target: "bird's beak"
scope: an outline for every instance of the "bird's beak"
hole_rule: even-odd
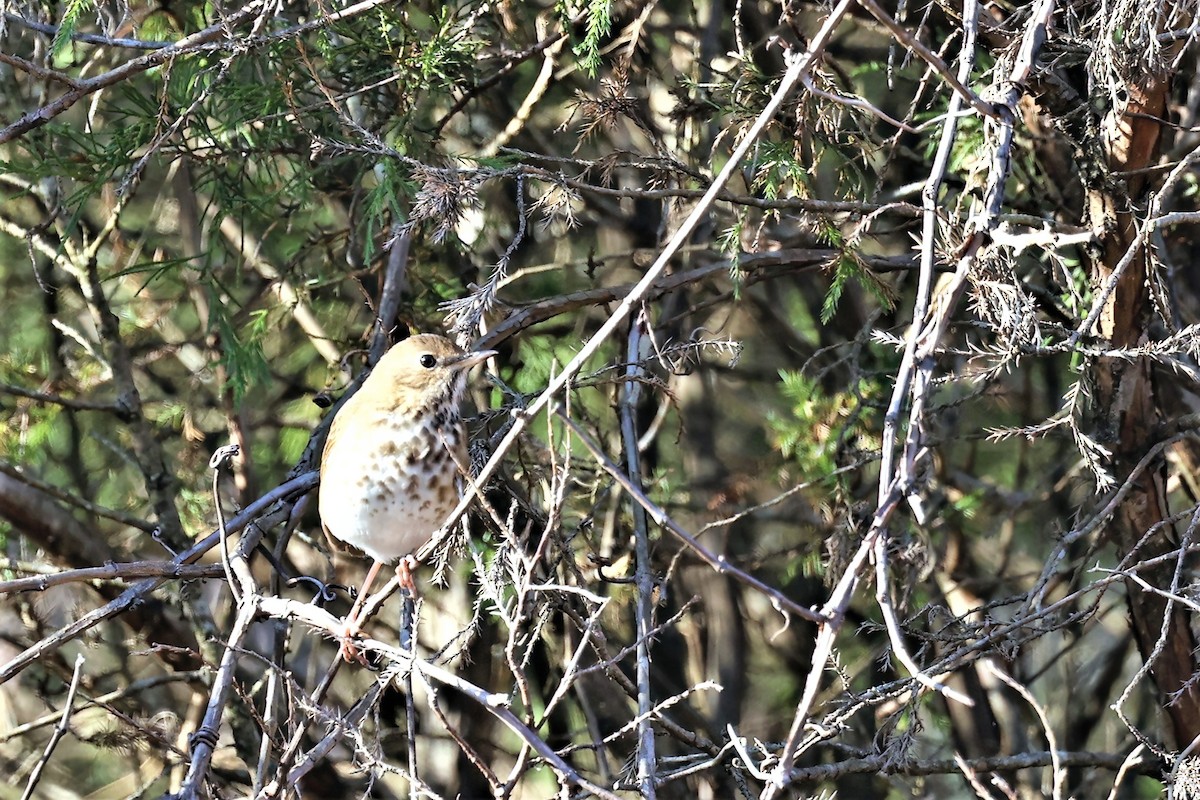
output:
[[[497,355],[499,351],[491,350],[485,350],[466,353],[459,357],[452,363],[448,365],[455,370],[465,370],[485,361],[489,358]]]

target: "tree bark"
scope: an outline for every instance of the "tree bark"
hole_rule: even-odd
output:
[[[1094,360],[1090,376],[1093,384],[1095,432],[1099,441],[1111,450],[1111,468],[1118,482],[1130,480],[1132,488],[1105,531],[1122,559],[1137,549],[1136,561],[1144,561],[1177,548],[1177,534],[1166,521],[1170,514],[1166,491],[1166,461],[1161,457],[1133,478],[1131,473],[1153,444],[1161,418],[1155,390],[1155,377],[1150,360],[1101,357]],[[1134,211],[1147,198],[1147,169],[1156,164],[1161,150],[1162,127],[1170,86],[1167,77],[1157,77],[1129,87],[1129,101],[1123,111],[1112,111],[1105,121],[1104,146],[1110,180],[1088,190],[1090,222],[1100,237],[1100,248],[1091,265],[1093,288],[1106,287],[1116,267],[1138,236]],[[1200,692],[1188,685],[1194,673],[1196,644],[1185,609],[1174,603],[1169,609],[1165,598],[1127,581],[1129,609],[1141,657],[1153,660],[1151,671],[1170,721],[1175,745],[1185,745],[1200,732]],[[1144,250],[1140,251],[1119,277],[1099,319],[1097,333],[1117,348],[1132,348],[1147,342],[1152,315]],[[1175,566],[1173,560],[1140,575],[1154,586],[1168,589]],[[1158,656],[1152,655],[1168,617],[1165,644]],[[1123,188],[1111,179],[1115,175],[1126,175]],[[1162,530],[1139,544],[1158,525]]]

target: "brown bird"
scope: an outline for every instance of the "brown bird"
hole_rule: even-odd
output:
[[[445,337],[419,333],[395,345],[381,359],[360,388],[342,407],[332,423],[322,457],[318,506],[323,526],[329,535],[361,550],[374,560],[344,625],[341,653],[348,661],[359,656],[352,642],[361,625],[359,617],[370,586],[383,564],[399,561],[397,572],[403,586],[415,594],[411,573],[416,564],[413,554],[433,537],[460,500],[460,474],[466,466],[466,437],[460,411],[469,368],[496,354],[492,351],[465,352]]]

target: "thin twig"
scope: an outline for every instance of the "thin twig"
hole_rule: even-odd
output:
[[[777,590],[736,567],[724,557],[713,553],[672,519],[663,509],[644,495],[579,426],[559,409],[552,409],[575,434],[596,460],[649,515],[652,520],[676,536],[703,560],[720,574],[731,576],[765,595],[775,609],[787,619],[790,613],[810,621],[823,623],[827,616],[800,605]]]
[[[419,674],[437,683],[458,691],[501,722],[543,758],[548,765],[570,782],[606,800],[620,800],[617,796],[587,779],[570,766],[533,731],[509,710],[507,696],[490,693],[453,673],[427,661],[413,657],[411,653],[372,639],[364,639],[360,646],[365,650],[379,654],[399,668],[409,665]],[[342,623],[322,608],[282,598],[261,597],[258,604],[261,613],[274,618],[295,619],[333,638],[337,636]]]
[[[996,677],[1015,691],[1034,709],[1047,740],[1047,744],[1052,758],[1051,762],[1053,781],[1052,800],[1062,800],[1064,783],[1067,776],[1059,758],[1057,741],[1045,709],[1025,686],[997,667],[993,661],[989,660],[985,662],[986,668]]]
[[[158,529],[155,524],[137,516],[105,507],[67,491],[55,485],[34,477],[24,470],[6,461],[0,460],[0,472],[37,490],[97,517],[113,520],[129,527],[149,533]]]
[[[0,383],[0,393],[8,394],[36,401],[40,403],[57,405],[74,410],[102,411],[112,413],[120,412],[123,408],[113,401],[96,401],[70,397],[33,390],[5,383]]]
[[[189,740],[191,760],[178,796],[186,800],[200,797],[219,736],[222,717],[231,694],[244,641],[257,615],[258,593],[247,564],[249,554],[257,544],[257,536],[244,536],[235,554],[230,555],[227,542],[228,534],[219,496],[215,497],[224,566],[238,612],[210,691],[208,704],[201,724]],[[216,496],[220,471],[228,465],[237,452],[237,445],[220,448],[208,462],[214,474],[213,487]]]
[[[994,117],[997,113],[994,106],[986,102],[965,85],[965,81],[956,76],[939,56],[930,50],[912,33],[893,19],[888,13],[873,0],[858,0],[859,4],[880,22],[902,43],[932,67],[953,90],[956,94],[960,95],[980,114],[986,118]],[[973,25],[975,18],[966,18]]]
[[[168,580],[170,576],[157,576],[139,582],[105,605],[66,625],[28,648],[0,667],[0,684],[5,683],[32,663],[103,622],[127,611]],[[310,491],[318,482],[318,473],[308,472],[295,477],[264,495],[230,520],[226,527],[227,533],[237,533],[273,506]],[[172,559],[172,564],[192,564],[218,543],[219,533],[213,532]],[[286,519],[288,509],[280,506],[271,512]],[[269,516],[261,521],[263,527],[270,527],[275,521]],[[254,543],[261,534],[256,533]]]
[[[416,741],[416,714],[413,679],[413,671],[409,669],[404,671],[406,750],[409,774],[409,794],[411,800],[420,800],[420,787]],[[402,603],[400,627],[400,647],[410,654],[412,658],[416,658],[416,602],[410,590],[406,588],[402,592]]]
[[[637,641],[636,680],[638,690],[637,757],[637,775],[639,791],[645,800],[653,800],[656,796],[656,771],[657,763],[651,714],[654,704],[651,694],[651,639],[649,633],[652,623],[656,582],[651,565],[649,533],[645,510],[631,493],[636,563],[635,576],[637,599],[635,606],[635,628]],[[647,323],[644,309],[631,320],[626,349],[626,369],[619,410],[621,438],[625,459],[626,478],[640,496],[644,496],[641,484],[640,457],[634,413],[640,399],[642,370],[642,332]]]
[[[408,271],[411,240],[411,229],[406,225],[397,223],[394,228],[388,251],[388,258],[371,340],[368,363],[373,367],[387,350],[398,313],[401,299],[408,289]]]
[[[113,563],[15,579],[0,582],[0,595],[13,594],[24,592],[41,592],[54,587],[77,583],[97,581],[123,581],[152,577],[183,580],[193,580],[216,577],[223,574],[222,564],[181,564],[170,561],[141,561],[135,562]]]
[[[82,669],[85,662],[84,656],[80,653],[76,655],[72,677],[64,703],[59,723],[54,730],[41,756],[32,770],[22,795],[22,800],[30,800],[40,780],[42,774],[58,744],[69,729],[70,720],[82,675]]]
[[[77,41],[101,46],[151,50],[172,46],[172,42],[162,41],[155,41],[108,37],[96,34],[75,31],[70,37],[72,41]],[[47,24],[32,20],[10,12],[5,12],[4,17],[7,22],[17,23],[30,29],[53,37],[58,35],[59,26]]]

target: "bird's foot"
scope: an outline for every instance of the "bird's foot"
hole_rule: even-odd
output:
[[[347,663],[356,662],[363,666],[369,666],[369,663],[356,644],[361,628],[360,621],[347,616],[338,632],[339,643],[339,654]]]
[[[408,555],[400,559],[397,565],[396,570],[400,588],[411,597],[415,599],[417,596],[417,591],[413,576],[413,572],[420,564],[413,555]]]

